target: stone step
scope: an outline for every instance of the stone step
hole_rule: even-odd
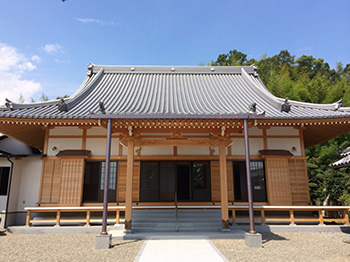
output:
[[[175,210],[133,210],[132,225],[133,232],[174,232],[176,225],[176,214]],[[221,210],[189,210],[178,210],[178,232],[217,232],[221,231]]]

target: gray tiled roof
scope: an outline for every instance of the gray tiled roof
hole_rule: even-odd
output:
[[[90,118],[90,114],[99,114],[99,102],[103,101],[106,113],[126,117],[143,117],[147,118],[168,117],[190,117],[197,118],[222,116],[227,117],[248,113],[250,104],[257,103],[257,111],[265,111],[266,119],[306,119],[350,117],[350,108],[339,107],[338,103],[324,105],[299,102],[288,100],[291,105],[291,112],[281,112],[281,106],[285,100],[272,95],[263,84],[257,74],[255,66],[245,67],[204,67],[134,66],[102,66],[90,65],[87,76],[78,91],[69,98],[65,99],[68,110],[67,112],[58,110],[59,100],[29,104],[17,104],[9,101],[6,108],[0,108],[0,117],[28,118],[81,119]]]
[[[342,158],[335,162],[329,166],[335,169],[345,167],[349,167],[350,165],[350,147],[346,147],[348,148],[344,149],[340,155]]]

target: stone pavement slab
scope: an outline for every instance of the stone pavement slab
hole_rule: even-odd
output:
[[[179,239],[175,240],[147,240],[135,260],[135,261],[144,262],[154,262],[163,261],[167,262],[178,261],[184,262],[189,261],[204,261],[217,262],[228,261],[220,252],[209,240],[205,239],[189,240],[184,239],[180,240]]]

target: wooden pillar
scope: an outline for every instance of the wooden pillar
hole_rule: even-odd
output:
[[[131,230],[132,228],[132,194],[133,178],[134,158],[134,140],[129,138],[128,143],[128,147],[127,164],[126,185],[126,199],[125,203],[126,207],[125,214],[125,229],[127,230]]]
[[[222,225],[222,229],[225,230],[229,230],[229,226],[228,205],[228,194],[227,177],[226,156],[226,149],[225,140],[220,140],[219,143],[219,154],[220,174],[220,181],[221,201],[221,205]]]
[[[59,227],[60,227],[61,213],[61,212],[59,209],[56,214],[56,225],[54,226]]]
[[[116,210],[116,224],[119,224],[120,222],[120,210]]]
[[[29,227],[30,225],[31,211],[27,211],[26,222],[26,226]]]
[[[87,210],[86,215],[86,222],[85,226],[90,226],[91,212],[90,210]]]
[[[343,211],[344,219],[344,223],[347,225],[349,225],[349,218],[348,211],[346,210]]]
[[[45,128],[45,138],[44,143],[43,154],[47,155],[46,154],[48,153],[48,149],[49,133],[50,129],[49,128]]]
[[[303,156],[305,156],[305,151],[304,140],[303,129],[300,128],[299,131],[300,142],[301,154]]]

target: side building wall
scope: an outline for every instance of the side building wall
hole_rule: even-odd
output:
[[[23,225],[25,222],[26,213],[24,208],[28,206],[33,206],[37,205],[39,192],[41,175],[42,159],[37,157],[29,157],[27,158],[11,158],[11,161],[13,161],[12,181],[10,191],[10,195],[8,191],[6,196],[0,196],[0,210],[6,211],[7,198],[9,194],[10,197],[8,209],[9,214],[7,220],[7,225]],[[0,159],[0,166],[5,166],[9,167],[11,166],[10,162],[5,159]]]

